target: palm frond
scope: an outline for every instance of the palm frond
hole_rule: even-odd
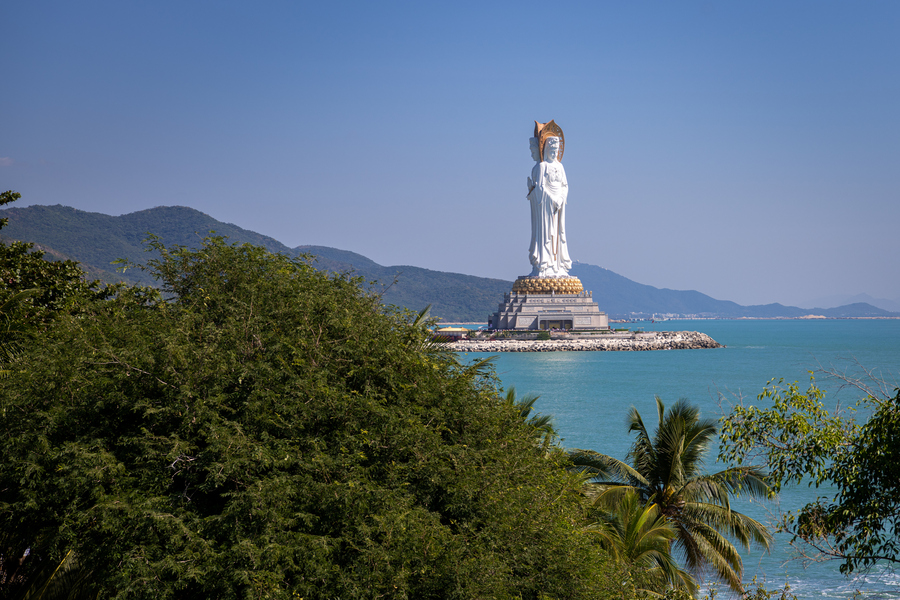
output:
[[[686,502],[708,502],[716,504],[730,510],[730,493],[728,488],[719,481],[708,476],[699,476],[688,481],[679,489],[677,493]]]
[[[448,348],[448,345],[429,333],[426,337],[413,340],[408,343],[409,347],[417,349],[441,360],[456,362],[456,353]],[[429,328],[433,321],[430,315],[431,304],[429,304],[417,314],[409,324],[415,329],[425,329]]]
[[[726,469],[717,473],[702,477],[714,480],[728,489],[730,493],[738,497],[742,494],[747,494],[749,497],[762,500],[771,498],[773,491],[769,483],[769,477],[766,471],[759,467],[750,465]]]
[[[571,465],[570,469],[587,475],[596,483],[607,483],[620,485],[637,482],[647,486],[647,481],[642,474],[624,462],[604,454],[589,450],[573,449],[568,452]]]
[[[629,411],[626,422],[629,433],[637,433],[637,438],[633,444],[626,458],[631,462],[635,469],[648,479],[653,480],[653,468],[657,463],[656,449],[640,414],[634,406]],[[657,401],[661,404],[661,400],[657,397]]]
[[[535,403],[541,396],[531,393],[527,394],[519,400],[516,396],[516,391],[514,386],[510,386],[507,390],[503,400],[507,405],[512,406],[518,409],[520,418],[537,432],[542,442],[542,446],[549,446],[555,438],[556,434],[552,424],[553,419],[551,415],[535,414],[531,414]]]
[[[94,597],[87,589],[94,571],[78,560],[74,552],[69,550],[59,562],[48,560],[30,574],[28,578],[14,596],[22,600],[85,600]]]
[[[470,364],[465,367],[465,374],[475,377],[482,377],[487,375],[492,367],[497,358],[497,354],[479,359]]]
[[[690,567],[692,572],[703,573],[706,565],[710,566],[714,572],[715,576],[727,584],[735,593],[743,593],[743,588],[741,580],[742,568],[742,561],[738,552],[730,541],[712,526],[702,523],[694,522],[686,525],[698,555],[703,558]],[[680,544],[683,538],[679,537],[676,546]]]
[[[615,504],[607,504],[596,511],[594,524],[589,528],[597,532],[601,543],[616,560],[641,569],[652,589],[642,590],[654,595],[669,586],[689,589],[692,593],[697,587],[691,575],[677,566],[668,549],[676,536],[675,528],[660,514],[657,504],[642,504],[636,489],[620,487],[623,491]]]
[[[431,303],[419,312],[415,318],[410,324],[414,327],[424,327],[430,317]]]
[[[640,496],[640,490],[632,486],[621,485],[590,484],[585,493],[591,501],[593,506],[602,510],[611,511],[616,511],[628,494],[635,494]]]
[[[508,405],[517,407],[518,408],[523,419],[527,419],[535,403],[540,397],[540,395],[530,393],[519,399],[516,395],[516,390],[514,386],[510,386],[506,391],[504,398],[504,400]]]
[[[696,523],[701,523],[727,533],[730,537],[736,540],[745,548],[749,548],[750,544],[754,543],[768,550],[771,546],[774,538],[765,525],[742,513],[715,504],[699,502],[690,502],[685,505],[683,513],[684,520]]]

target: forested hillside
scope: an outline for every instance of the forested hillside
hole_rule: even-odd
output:
[[[488,315],[511,287],[513,282],[431,270],[413,266],[382,266],[356,253],[320,246],[302,246],[292,249],[271,238],[215,219],[188,207],[159,207],[116,217],[56,205],[6,209],[2,214],[10,220],[2,234],[6,239],[32,242],[55,258],[77,260],[90,275],[108,283],[120,281],[153,285],[155,281],[149,273],[135,268],[117,271],[113,262],[122,259],[141,264],[154,256],[144,242],[152,234],[165,244],[196,248],[211,231],[233,242],[248,243],[290,256],[314,255],[316,267],[337,272],[349,272],[364,279],[373,290],[381,294],[384,302],[418,311],[431,304],[431,314],[448,322],[459,321],[486,322]]]

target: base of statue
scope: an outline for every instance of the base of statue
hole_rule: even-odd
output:
[[[503,303],[499,304],[498,309],[489,319],[489,328],[504,330],[548,330],[552,329],[601,330],[610,329],[607,315],[599,310],[598,304],[592,300],[592,292],[583,290],[580,279],[573,277],[547,278],[526,276],[517,278],[510,293],[505,294]]]

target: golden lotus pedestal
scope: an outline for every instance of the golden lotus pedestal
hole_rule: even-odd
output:
[[[592,299],[592,292],[584,290],[580,280],[575,277],[561,277],[557,278],[524,276],[518,278],[509,293],[505,294],[504,300],[489,320],[489,327],[493,329],[508,330],[600,330],[609,329],[608,317]]]
[[[583,291],[583,287],[579,279],[575,277],[563,277],[557,278],[524,276],[517,279],[513,284],[512,291],[517,293],[534,294],[577,294]]]

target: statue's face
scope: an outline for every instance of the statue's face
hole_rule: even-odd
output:
[[[536,162],[540,162],[539,146],[537,138],[531,137],[529,140],[529,144],[532,158]]]
[[[545,141],[544,152],[544,161],[549,162],[554,162],[557,160],[560,146],[558,137],[550,137]]]

